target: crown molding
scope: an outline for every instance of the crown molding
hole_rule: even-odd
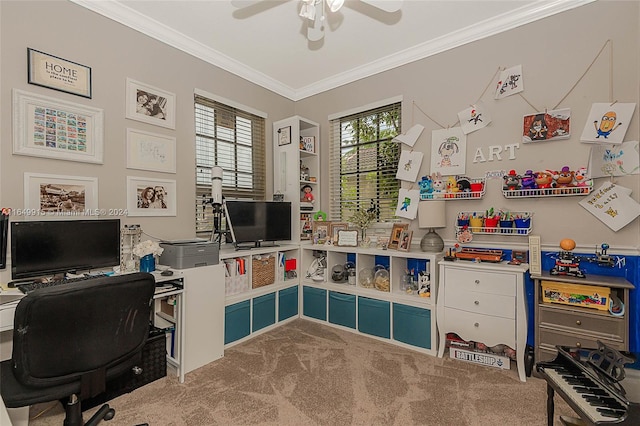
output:
[[[335,75],[299,89],[295,89],[201,43],[141,14],[117,1],[69,0],[72,2],[104,16],[229,72],[291,100],[297,101],[385,71],[405,65],[472,42],[569,10],[591,3],[597,0],[565,0],[539,1],[470,26],[462,30],[457,31],[360,66],[346,72]]]

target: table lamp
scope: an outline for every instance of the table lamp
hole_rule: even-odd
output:
[[[420,247],[423,252],[441,252],[444,248],[444,241],[434,230],[434,228],[441,228],[446,226],[445,201],[424,201],[419,203],[418,208],[418,212],[419,228],[429,228],[429,230],[422,238],[420,242]]]

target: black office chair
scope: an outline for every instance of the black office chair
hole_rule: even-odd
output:
[[[106,381],[126,372],[140,363],[142,348],[149,334],[151,306],[156,281],[149,273],[136,273],[121,276],[91,278],[93,279],[36,290],[26,295],[17,305],[14,323],[12,359],[0,363],[1,394],[6,406],[10,408],[22,407],[38,403],[66,399],[65,426],[83,425],[81,401],[104,392]],[[86,424],[91,425],[113,418],[116,412],[105,403]]]

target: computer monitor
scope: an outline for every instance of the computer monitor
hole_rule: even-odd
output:
[[[67,272],[77,273],[94,269],[112,267],[120,264],[120,219],[96,219],[89,220],[16,221],[11,223],[11,267],[12,279],[23,279]]]

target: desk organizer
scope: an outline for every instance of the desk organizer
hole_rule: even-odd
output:
[[[456,233],[460,232],[464,227],[468,227],[473,234],[489,234],[512,235],[526,235],[530,234],[532,227],[532,218],[533,214],[530,212],[509,212],[514,219],[510,221],[500,220],[496,218],[492,220],[488,220],[484,216],[484,212],[459,212],[457,217],[456,228]],[[470,219],[459,219],[463,217]]]

